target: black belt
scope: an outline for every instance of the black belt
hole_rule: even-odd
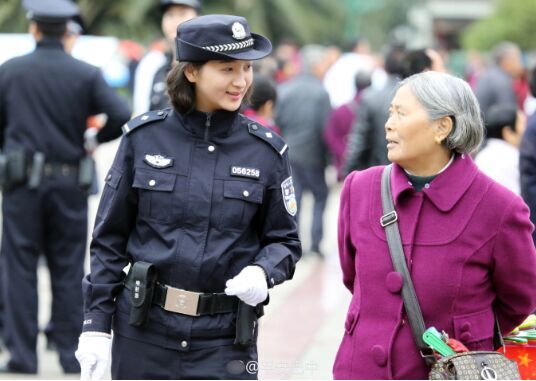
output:
[[[176,288],[156,282],[152,302],[153,303],[168,311],[193,316],[209,315],[222,313],[237,312],[239,300],[236,296],[230,296],[223,293],[200,293],[188,291]],[[133,281],[129,274],[125,281],[125,286],[129,291],[135,286]]]
[[[46,163],[43,167],[43,172],[44,176],[49,177],[76,177],[77,179],[79,169],[79,165],[74,165],[59,163]]]

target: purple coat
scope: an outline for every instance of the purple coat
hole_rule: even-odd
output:
[[[427,327],[434,326],[462,342],[471,350],[491,350],[493,346],[494,306],[502,332],[509,332],[536,308],[536,253],[531,236],[533,227],[529,220],[528,208],[520,198],[479,171],[469,156],[457,156],[450,166],[421,191],[416,193],[401,167],[394,165],[391,181],[405,254]],[[353,295],[345,324],[345,333],[334,364],[334,378],[339,379],[426,379],[428,370],[416,347],[403,307],[401,294],[402,278],[393,268],[380,218],[382,214],[380,187],[382,167],[374,167],[367,170],[350,174],[346,179],[341,197],[338,239],[344,283]]]

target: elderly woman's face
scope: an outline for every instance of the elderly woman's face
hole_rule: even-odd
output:
[[[436,126],[436,122],[430,120],[424,108],[413,94],[408,86],[404,85],[397,92],[394,97],[390,107],[390,116],[385,126],[387,143],[388,159],[392,162],[396,163],[409,170],[426,167],[426,162],[436,155],[440,155],[443,149],[440,143],[444,138],[444,134]]]

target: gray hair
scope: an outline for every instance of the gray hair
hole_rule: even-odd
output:
[[[506,57],[513,52],[517,52],[520,51],[520,50],[517,44],[507,41],[505,41],[495,46],[492,52],[492,57],[495,64],[500,65],[504,58]]]
[[[459,153],[471,153],[477,150],[483,140],[484,132],[483,122],[480,113],[480,108],[477,100],[469,85],[463,80],[452,75],[434,71],[428,71],[410,76],[400,83],[399,87],[407,85],[413,94],[424,108],[432,121],[448,116],[453,118],[453,129],[443,143],[449,149]]]
[[[316,44],[310,44],[304,46],[300,51],[301,58],[302,64],[302,71],[306,73],[310,73],[315,65],[322,62],[324,60],[326,53],[326,47]]]

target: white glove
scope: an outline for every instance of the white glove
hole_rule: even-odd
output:
[[[102,380],[108,367],[108,363],[111,356],[111,335],[103,332],[85,332],[80,335],[78,348],[75,355],[81,367],[81,380]]]
[[[252,265],[246,267],[236,276],[226,282],[226,286],[225,293],[228,295],[234,295],[236,296],[250,306],[255,306],[265,301],[268,295],[268,286],[264,270],[260,266]]]

